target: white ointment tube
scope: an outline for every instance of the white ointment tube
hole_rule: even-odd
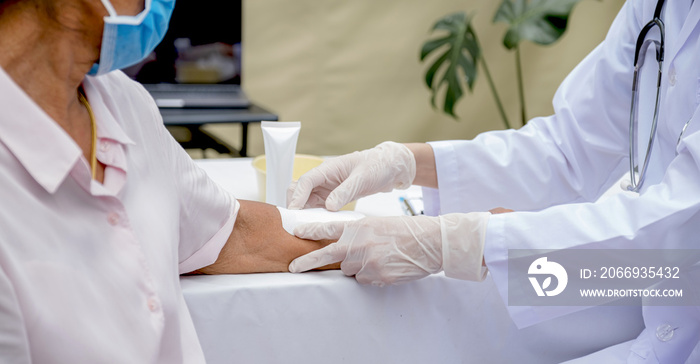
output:
[[[263,134],[265,154],[266,156],[266,202],[281,207],[286,207],[286,192],[292,180],[293,165],[297,141],[301,126],[301,122],[270,122],[262,121],[261,125]]]

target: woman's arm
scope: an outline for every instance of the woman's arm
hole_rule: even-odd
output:
[[[273,205],[253,201],[239,200],[240,208],[232,232],[214,264],[204,267],[193,273],[216,274],[250,273],[271,272],[287,272],[290,262],[295,258],[328,245],[332,241],[314,241],[301,239],[287,233],[283,228],[280,214],[277,208]],[[322,267],[321,269],[339,269],[339,264]]]

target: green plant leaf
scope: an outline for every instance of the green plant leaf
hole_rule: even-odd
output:
[[[503,40],[503,44],[509,49],[515,48],[521,40],[525,39],[541,45],[548,45],[558,40],[566,29],[569,16],[573,8],[580,0],[503,0],[494,18],[493,22],[503,22],[508,24],[509,28]]]
[[[437,107],[435,99],[438,91],[445,85],[445,98],[442,111],[456,118],[454,111],[455,104],[463,95],[463,84],[466,84],[471,92],[477,76],[477,62],[480,56],[480,50],[476,36],[470,24],[471,20],[464,12],[457,12],[446,16],[438,20],[432,27],[432,32],[439,32],[441,36],[424,42],[420,54],[420,60],[425,61],[430,54],[438,54],[426,72],[425,77],[425,83],[431,90],[431,102],[433,107]],[[440,71],[442,77],[435,78]]]

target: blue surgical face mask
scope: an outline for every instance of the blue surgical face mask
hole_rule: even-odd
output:
[[[122,69],[137,63],[146,58],[162,40],[168,28],[168,24],[175,4],[175,0],[145,0],[145,10],[135,16],[121,16],[117,14],[109,0],[101,0],[109,14],[104,19],[104,28],[99,61],[89,71],[88,75],[101,75],[117,69]]]

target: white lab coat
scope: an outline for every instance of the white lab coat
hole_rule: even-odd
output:
[[[619,194],[601,202],[594,203],[609,186],[629,169],[628,133],[634,49],[639,31],[653,16],[657,0],[630,0],[623,6],[604,41],[573,70],[558,90],[553,101],[555,115],[531,120],[523,129],[484,133],[471,141],[453,141],[432,143],[436,156],[439,190],[424,189],[427,211],[435,213],[482,211],[498,206],[510,208],[520,212],[492,216],[486,233],[485,258],[492,277],[507,305],[507,249],[578,248],[700,248],[698,233],[700,222],[700,132],[700,115],[696,112],[700,103],[700,4],[691,5],[691,0],[667,0],[661,17],[667,26],[658,132],[646,181],[640,195]],[[631,346],[627,361],[649,363],[683,363],[700,341],[700,307],[643,307],[643,315],[646,328]],[[581,309],[577,307],[509,307],[510,315],[518,327],[528,326]],[[654,82],[642,84],[639,161],[643,160],[656,87]],[[657,337],[656,328],[669,323],[675,330],[672,339],[664,342]],[[675,146],[682,128],[689,118],[693,118],[680,144]],[[644,68],[655,74],[657,65],[648,58]]]

